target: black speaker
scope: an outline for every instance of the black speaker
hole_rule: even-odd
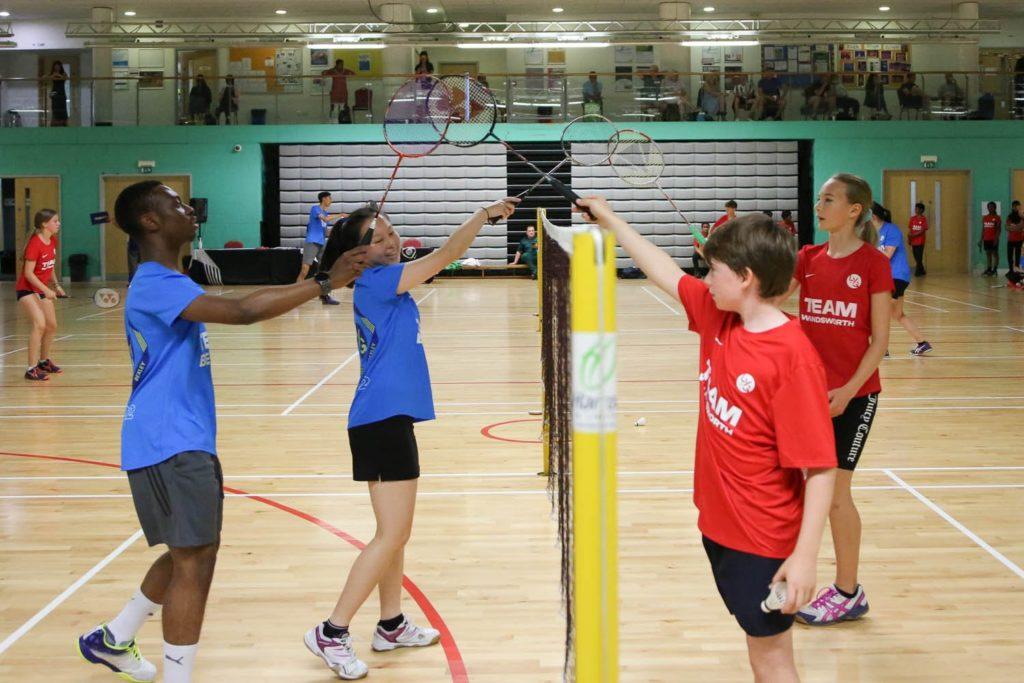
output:
[[[194,210],[197,222],[200,224],[207,222],[208,214],[208,198],[193,197],[190,201],[190,204]]]

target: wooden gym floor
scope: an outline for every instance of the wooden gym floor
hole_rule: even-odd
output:
[[[1024,405],[1024,293],[994,288],[996,279],[931,276],[913,283],[906,306],[936,348],[928,358],[909,357],[910,339],[895,325],[879,414],[855,482],[865,527],[861,576],[873,609],[863,621],[822,630],[796,629],[797,657],[805,681],[854,683],[1018,680],[1024,608],[1024,459],[1018,456]],[[516,683],[561,680],[562,635],[555,528],[541,478],[538,438],[539,368],[534,282],[441,280],[417,290],[439,419],[418,428],[423,472],[415,530],[407,555],[407,611],[446,630],[443,647],[376,655],[368,648],[377,606],[372,597],[352,624],[358,653],[369,663],[371,681]],[[351,481],[344,418],[358,372],[350,308],[309,304],[281,318],[249,327],[209,326],[219,418],[219,447],[229,488],[222,545],[197,664],[197,681],[328,681],[333,675],[301,645],[303,632],[330,611],[356,550],[374,531],[366,488]],[[1,285],[0,297],[0,681],[112,681],[111,674],[78,659],[76,635],[115,614],[158,552],[141,541],[125,477],[118,470],[120,418],[131,383],[120,309],[98,310],[89,298],[96,285],[75,285],[70,300],[58,302],[60,325],[54,358],[66,371],[42,386],[23,381],[26,326],[17,311],[11,282]],[[698,343],[676,306],[642,280],[619,287],[621,681],[750,681],[743,636],[719,601],[699,540],[691,497]],[[162,638],[155,619],[139,635],[142,652],[158,662]],[[826,538],[819,568],[819,586],[832,579],[831,541]],[[213,289],[214,293],[239,296],[245,289]]]

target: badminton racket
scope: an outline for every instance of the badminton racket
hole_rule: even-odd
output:
[[[661,186],[660,179],[665,167],[664,155],[656,142],[649,136],[639,131],[628,129],[623,129],[615,134],[614,149],[610,158],[610,163],[617,176],[627,184],[634,187],[656,187],[686,224],[693,224],[679,208],[671,197]]]
[[[437,109],[437,116],[431,115],[430,119],[440,122],[445,112],[452,112],[449,124],[443,133],[444,141],[459,148],[469,148],[490,140],[497,142],[541,176],[534,185],[515,196],[522,197],[543,182],[547,182],[574,205],[578,195],[552,175],[569,160],[584,165],[597,165],[608,162],[611,153],[607,142],[618,129],[608,119],[599,115],[587,115],[573,120],[563,131],[561,142],[565,158],[549,171],[545,172],[506,142],[500,139],[494,132],[498,109],[493,93],[484,85],[466,75],[442,76],[438,85],[428,97],[428,110]],[[592,149],[586,153],[573,143],[596,139],[601,143],[596,154]]]
[[[372,241],[376,220],[380,215],[399,169],[405,159],[425,157],[435,151],[443,142],[452,118],[452,98],[448,92],[448,86],[435,77],[428,75],[419,75],[406,81],[397,89],[389,102],[384,116],[383,131],[386,143],[398,156],[382,197],[378,204],[374,220],[360,242],[364,246]],[[433,105],[429,104],[431,93],[436,93]]]

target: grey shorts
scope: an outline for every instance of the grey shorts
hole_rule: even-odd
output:
[[[324,245],[311,242],[305,242],[303,247],[302,262],[303,265],[311,265],[315,261],[319,261],[322,255],[324,249]]]
[[[161,544],[174,548],[196,547],[217,543],[220,537],[223,514],[223,477],[219,460],[216,456],[200,451],[185,451],[157,464],[128,472],[129,483],[138,518],[150,546]]]

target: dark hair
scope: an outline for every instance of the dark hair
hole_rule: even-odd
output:
[[[318,193],[317,198],[318,202],[322,202],[323,199],[327,197],[331,197],[331,193],[326,191],[321,191],[323,192]]]
[[[765,210],[761,212],[766,216],[770,218],[773,218],[773,212],[768,210]]]
[[[784,219],[790,219],[792,216],[792,211],[787,209],[788,210],[783,210],[781,213],[781,218]]]
[[[725,207],[730,208],[734,208],[734,209],[738,207],[737,202],[734,200],[729,200],[725,203]]]
[[[993,201],[989,201],[986,206],[991,209],[995,209],[997,207],[997,203]]]
[[[63,66],[63,63],[59,60],[55,60],[51,67],[51,75],[56,71],[54,70],[60,68],[58,73],[62,75],[66,75],[66,72]]]
[[[143,230],[140,221],[142,214],[156,209],[154,189],[163,186],[159,180],[147,180],[132,185],[124,189],[118,196],[115,202],[115,219],[120,228],[131,237],[137,237]]]
[[[35,214],[33,222],[34,228],[36,230],[40,230],[44,224],[51,220],[58,213],[54,210],[50,209],[41,209]]]
[[[748,268],[759,281],[759,295],[763,300],[780,296],[788,291],[795,267],[797,246],[795,238],[787,231],[762,214],[752,214],[727,221],[709,237],[704,247],[704,258],[709,263],[720,262],[738,275],[744,276]]]
[[[1021,204],[1022,203],[1018,200],[1013,200],[1011,203],[1011,207],[1016,206],[1020,206]]]
[[[891,212],[877,202],[873,202],[871,209],[873,215],[877,216],[884,222],[891,222]]]
[[[915,204],[915,209],[919,209],[923,211],[926,209],[925,203],[919,202]]]
[[[338,258],[348,251],[359,246],[363,226],[368,220],[372,221],[377,214],[376,206],[368,205],[354,211],[332,230],[326,242],[320,263],[320,270],[325,271],[330,269]]]

